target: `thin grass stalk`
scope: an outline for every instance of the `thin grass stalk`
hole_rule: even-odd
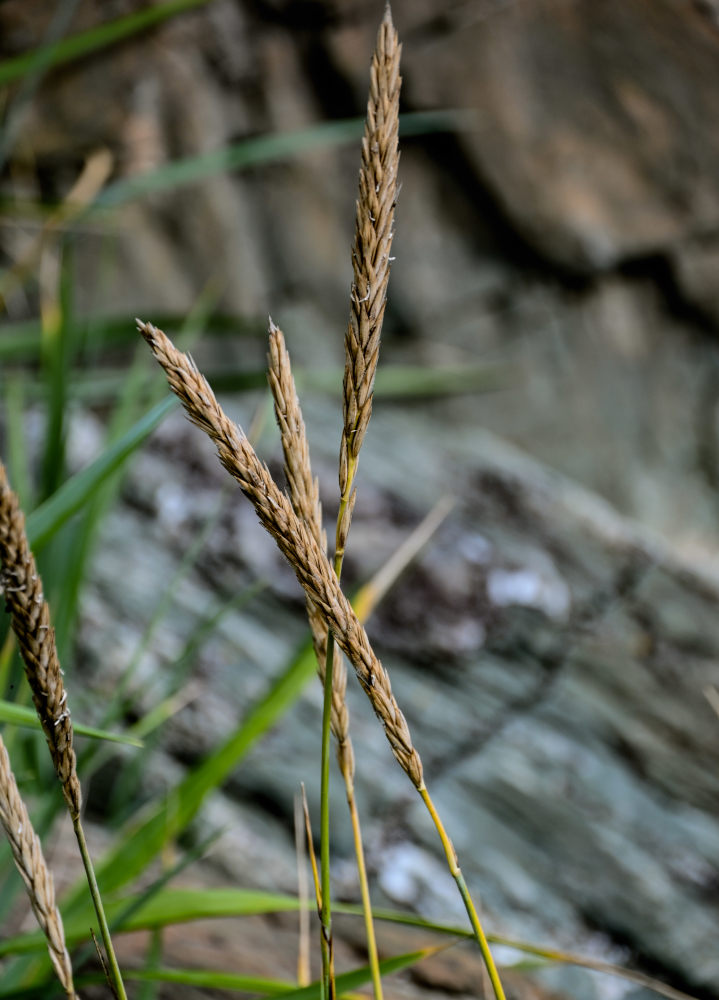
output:
[[[311,824],[304,783],[301,786],[303,808],[307,841],[314,885],[317,910],[321,922],[323,908],[321,878],[317,863],[312,834]],[[334,999],[336,994],[334,968],[334,958],[333,941],[331,937],[326,937],[322,932],[321,939],[321,946],[323,973],[326,965],[328,971],[327,992],[325,992],[324,977],[321,982],[321,997]]]
[[[25,884],[32,909],[47,941],[49,954],[55,971],[68,999],[73,1000],[77,997],[74,986],[72,968],[65,941],[62,919],[56,904],[53,880],[44,857],[40,841],[34,830],[25,804],[21,797],[4,743],[0,735],[0,822],[5,830],[16,866]]]
[[[371,647],[367,634],[343,591],[326,554],[301,519],[296,515],[288,498],[277,485],[265,465],[259,459],[241,428],[228,418],[217,401],[211,388],[190,357],[177,350],[165,334],[150,324],[137,320],[138,328],[165,372],[171,389],[176,393],[192,422],[205,432],[215,444],[221,464],[234,477],[253,506],[262,525],[270,534],[293,569],[306,595],[321,612],[331,633],[352,664],[359,682],[382,725],[394,756],[421,795],[426,790],[421,759],[413,744],[408,725],[392,691],[389,676]],[[472,921],[475,935],[488,968],[497,1000],[506,1000],[489,948],[485,948],[478,917]],[[429,807],[429,795],[424,800],[441,837],[446,835]]]
[[[381,975],[373,915],[360,821],[355,794],[354,782],[351,776],[343,775],[345,782],[345,790],[352,827],[353,840],[357,865],[368,954],[368,963],[370,967],[372,978],[373,990],[376,1000],[381,1000],[383,995]]]
[[[90,890],[106,950],[113,983],[120,1000],[127,1000],[126,994],[109,932],[102,902],[86,843],[81,821],[82,796],[73,744],[73,729],[48,606],[44,598],[42,583],[27,539],[24,517],[17,497],[10,487],[4,466],[0,461],[0,561],[3,565],[0,580],[35,706],[70,815],[87,876]]]
[[[334,1000],[336,990],[332,966],[333,942],[331,911],[330,846],[330,820],[329,799],[330,777],[330,758],[333,666],[334,656],[334,644],[332,636],[328,636],[323,693],[323,707],[321,733],[320,827],[321,935],[324,946],[322,950],[322,1000]]]
[[[330,729],[336,738],[338,764],[344,781],[351,820],[367,939],[368,954],[376,1000],[382,1000],[381,979],[359,817],[354,792],[354,757],[349,730],[349,715],[346,703],[346,672],[342,658],[318,609],[307,599],[307,612],[324,693],[321,754],[321,833],[324,843],[329,843],[329,785]],[[269,334],[268,377],[274,400],[276,418],[280,430],[284,459],[284,469],[293,509],[304,522],[324,552],[327,548],[326,536],[322,526],[322,511],[317,480],[312,475],[306,431],[282,331],[270,320]],[[323,880],[322,935],[329,942],[331,938],[331,914],[329,884],[329,851],[321,852]],[[329,961],[323,967],[324,979],[329,978]]]
[[[446,856],[450,872],[456,883],[467,912],[474,934],[479,946],[497,1000],[504,1000],[504,991],[483,929],[475,906],[458,863],[457,854],[427,789],[424,785],[418,791],[432,819],[440,837]]]

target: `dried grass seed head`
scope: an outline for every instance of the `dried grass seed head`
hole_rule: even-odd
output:
[[[45,859],[39,839],[34,830],[25,804],[21,797],[4,743],[0,735],[0,823],[4,828],[16,866],[24,882],[33,911],[47,941],[49,953],[55,970],[68,998],[75,998],[72,969],[69,955],[66,946],[62,919],[56,903],[53,880]]]
[[[398,193],[399,148],[398,143],[401,48],[388,5],[379,31],[371,65],[369,98],[363,140],[352,259],[353,277],[350,299],[350,316],[345,341],[345,368],[343,384],[343,408],[344,422],[340,453],[339,474],[341,496],[346,496],[371,414],[373,392],[390,269],[395,207]]]
[[[327,556],[304,523],[296,515],[288,498],[277,486],[267,468],[259,459],[241,429],[224,414],[209,385],[189,357],[178,351],[163,332],[150,324],[138,320],[138,328],[166,373],[169,382],[192,421],[205,430],[215,443],[221,463],[239,483],[242,490],[252,503],[259,518],[293,568],[307,596],[318,608],[340,647],[348,657],[384,729],[395,756],[418,789],[423,786],[421,759],[413,746],[406,721],[392,693],[388,675],[373,651],[366,633],[343,592]]]
[[[73,745],[73,729],[48,606],[25,531],[25,520],[17,497],[10,487],[5,469],[0,461],[0,561],[2,565],[0,580],[23,662],[35,706],[65,798],[73,820],[80,815],[82,800]]]

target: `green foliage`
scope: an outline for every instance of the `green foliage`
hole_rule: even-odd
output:
[[[89,30],[60,41],[54,41],[43,47],[4,61],[0,65],[0,88],[36,72],[39,67],[46,71],[97,52],[147,30],[163,21],[208,2],[208,0],[173,0],[168,3],[154,5],[138,12],[103,24]]]

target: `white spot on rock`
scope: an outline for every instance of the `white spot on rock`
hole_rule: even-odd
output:
[[[504,607],[514,605],[536,608],[554,620],[565,620],[569,612],[571,604],[571,597],[568,585],[555,573],[547,573],[526,567],[517,569],[495,568],[490,571],[487,577],[487,594],[494,605]]]

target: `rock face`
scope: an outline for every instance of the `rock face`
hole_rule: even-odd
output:
[[[658,253],[693,236],[716,232],[719,213],[715,177],[719,154],[715,131],[719,120],[719,96],[713,83],[719,33],[698,6],[674,0],[590,3],[550,2],[514,5],[501,16],[483,16],[479,3],[463,13],[463,24],[449,24],[447,37],[435,36],[423,51],[421,45],[406,59],[413,99],[421,105],[444,106],[459,99],[462,106],[478,110],[478,130],[464,141],[467,154],[516,230],[541,256],[569,270],[593,273],[632,259]]]
[[[369,627],[425,763],[426,779],[448,824],[469,882],[480,891],[491,926],[509,935],[622,959],[631,953],[667,980],[710,996],[719,977],[713,940],[719,855],[715,810],[719,781],[712,763],[719,749],[719,721],[705,694],[717,681],[719,586],[599,499],[467,424],[411,429],[398,411],[383,408],[373,417],[375,438],[364,473],[352,551],[354,573],[364,575],[380,564],[422,509],[406,490],[419,450],[428,449],[423,488],[430,494],[451,478],[461,503],[428,551],[382,606]],[[163,587],[217,485],[203,441],[180,423],[169,424],[136,467],[126,493],[132,507],[110,524],[95,582],[98,593],[111,593],[120,634]],[[295,789],[314,773],[321,690],[313,682],[296,708],[275,728],[231,779],[228,804],[206,814],[205,824],[232,825],[235,833],[217,848],[216,859],[240,883],[292,889],[290,810]],[[372,874],[389,900],[432,916],[461,920],[461,911],[424,812],[398,767],[360,691],[350,688],[352,725]],[[238,706],[251,704],[302,633],[301,609],[293,580],[281,582],[241,613],[231,614],[193,669],[204,691],[169,727],[166,748],[187,764],[200,759],[237,721]],[[208,601],[208,583],[276,574],[276,552],[238,497],[225,511],[196,568],[178,593],[178,615],[143,666],[140,689],[150,704],[164,669],[156,661],[178,647]],[[338,789],[333,811],[339,856],[351,858],[351,842]],[[87,631],[87,659],[100,661],[108,630]],[[349,859],[337,871],[338,885],[351,895],[355,890]],[[315,451],[322,475],[332,462],[326,440]],[[319,426],[330,422],[330,403],[308,412]],[[282,615],[284,635],[277,636],[278,600],[296,594]],[[310,806],[317,811],[317,790],[309,780]],[[178,487],[179,505],[167,493],[170,481]],[[119,596],[111,586],[118,577],[126,582]],[[177,463],[178,441],[188,465]]]
[[[424,555],[386,599],[368,627],[424,760],[427,779],[493,930],[640,966],[701,997],[719,998],[716,928],[719,917],[719,719],[711,701],[719,684],[718,529],[719,440],[716,266],[719,260],[719,31],[713,6],[681,0],[507,3],[398,0],[392,10],[402,37],[405,110],[464,108],[475,115],[456,132],[412,137],[403,143],[397,241],[381,366],[422,365],[433,374],[426,395],[406,397],[381,385],[361,462],[359,496],[348,556],[349,586],[373,573],[439,497],[450,491],[458,505]],[[298,370],[315,463],[330,523],[336,502],[339,391],[357,156],[354,145],[309,153],[132,200],[73,236],[80,312],[156,316],[188,311],[211,278],[226,312],[257,337],[219,337],[214,321],[196,348],[199,362],[223,375],[263,366],[265,313],[281,323]],[[172,160],[208,152],[247,137],[363,113],[369,56],[382,4],[215,1],[121,45],[54,71],[17,118],[5,190],[28,196],[62,197],[88,151],[105,145],[115,156],[117,183]],[[121,676],[152,609],[207,519],[217,521],[139,666],[134,696],[139,714],[161,699],[198,622],[229,597],[262,579],[266,589],[232,611],[185,667],[195,696],[171,724],[143,787],[148,796],[212,749],[265,690],[305,635],[301,597],[292,576],[240,497],[217,501],[225,479],[205,441],[176,415],[166,423],[133,467],[105,536],[85,604],[80,663],[95,700]],[[292,799],[304,779],[314,815],[320,690],[314,682],[207,808],[202,823],[231,829],[214,850],[214,866],[232,883],[293,890]],[[378,897],[444,919],[463,919],[431,829],[358,689],[349,695],[370,866]],[[0,46],[11,55],[41,38],[45,5],[8,0],[0,6]],[[414,976],[416,989],[470,993],[477,974],[463,959]],[[355,895],[349,830],[339,789],[333,803],[337,891]],[[607,983],[567,969],[543,976],[541,989],[577,997],[614,997]],[[0,228],[3,252],[14,260],[32,237],[31,222]],[[7,297],[12,318],[33,314],[33,285]],[[105,18],[104,4],[81,4],[74,31]],[[259,951],[254,931],[234,957],[245,972]],[[231,411],[249,424],[254,402],[228,398]],[[266,432],[259,448],[278,467],[277,438]],[[463,392],[436,392],[437,380],[462,376]],[[86,440],[98,416],[79,415],[77,440]],[[131,353],[119,351],[107,363],[128,368]],[[140,8],[119,1],[114,16]]]

